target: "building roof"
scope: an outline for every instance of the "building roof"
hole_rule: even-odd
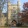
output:
[[[17,4],[10,4],[13,6],[17,6]]]
[[[17,6],[17,4],[11,4],[11,2],[8,2],[8,5],[15,6]]]
[[[7,13],[3,13],[5,17],[7,17]]]

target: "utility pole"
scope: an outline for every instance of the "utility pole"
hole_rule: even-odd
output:
[[[8,0],[7,1],[7,17],[6,22],[8,27]]]
[[[5,0],[5,1],[7,4],[7,14],[5,26],[8,26],[8,0]]]

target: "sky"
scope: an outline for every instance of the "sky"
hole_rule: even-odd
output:
[[[23,4],[27,2],[28,2],[28,0],[20,0],[21,4],[21,10],[23,10]]]
[[[7,3],[5,3],[3,9],[2,13],[6,13],[7,11]]]
[[[20,0],[21,6],[20,7],[21,9],[19,10],[23,10],[23,4],[26,2],[28,2],[28,0]],[[7,3],[5,3],[4,6],[2,13],[6,13],[7,11]],[[17,0],[11,0],[9,1],[13,4],[17,4]]]

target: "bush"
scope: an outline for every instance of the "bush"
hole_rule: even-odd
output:
[[[8,26],[7,22],[6,24],[5,22],[5,26]]]

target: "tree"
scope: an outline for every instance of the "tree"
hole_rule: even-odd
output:
[[[22,18],[22,22],[28,23],[28,2],[26,2],[25,4],[24,2],[23,9],[25,9],[21,12],[23,12]]]

